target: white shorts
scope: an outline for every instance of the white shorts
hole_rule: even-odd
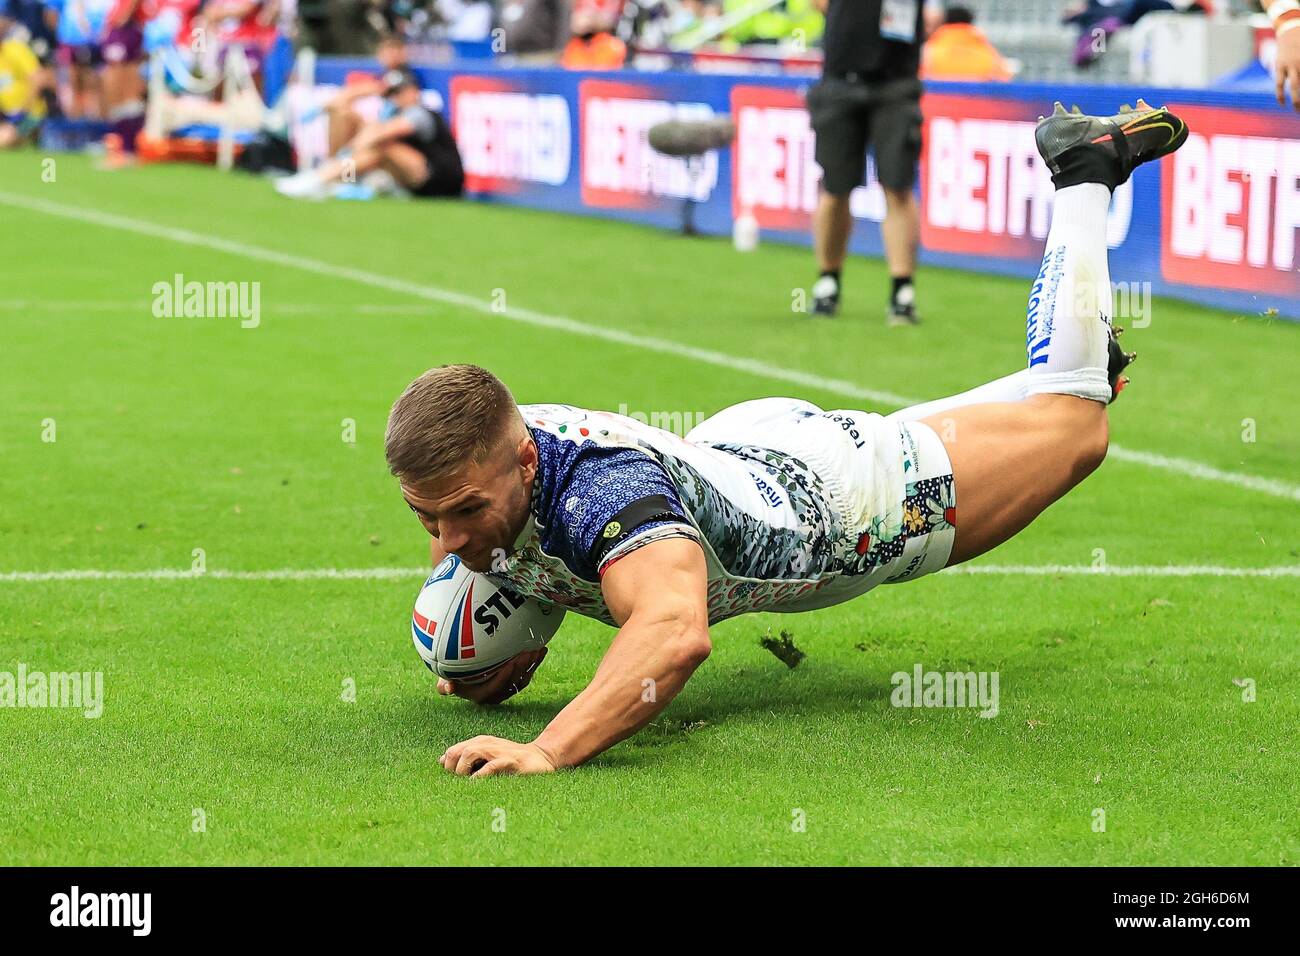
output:
[[[925,423],[889,420],[876,413],[843,409],[825,411],[810,403],[785,397],[745,402],[722,411],[703,422],[686,437],[689,441],[743,442],[784,452],[802,459],[827,487],[841,528],[832,576],[799,600],[773,610],[799,611],[833,605],[860,595],[880,584],[913,579],[946,567],[955,537],[956,505],[951,463],[940,437]]]

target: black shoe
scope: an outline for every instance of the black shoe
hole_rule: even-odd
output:
[[[887,324],[892,327],[909,326],[916,326],[920,324],[920,319],[916,312],[914,304],[910,303],[904,305],[896,302],[891,305],[887,316]]]
[[[1101,117],[1082,114],[1076,105],[1071,113],[1058,101],[1052,115],[1039,120],[1035,132],[1038,150],[1053,174],[1052,179],[1058,189],[1085,182],[1096,182],[1106,185],[1112,190],[1127,180],[1136,167],[1174,152],[1187,140],[1187,124],[1163,107],[1153,108],[1138,98],[1136,110],[1125,104],[1115,116]]]
[[[1112,392],[1111,402],[1113,403],[1128,384],[1130,380],[1123,372],[1137,357],[1136,352],[1124,352],[1118,342],[1118,338],[1124,331],[1123,327],[1111,327],[1108,344],[1108,366],[1109,380]]]
[[[833,275],[822,275],[812,287],[813,305],[812,314],[828,317],[833,317],[838,314],[840,293],[840,285]]]

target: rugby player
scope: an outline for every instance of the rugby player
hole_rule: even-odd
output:
[[[1110,195],[1138,166],[1175,151],[1188,135],[1180,118],[1141,102],[1106,118],[1057,109],[1036,127],[1036,141],[1057,189],[1043,263],[1030,295],[1026,328],[1027,368],[971,391],[883,416],[856,410],[824,410],[802,400],[775,398],[744,402],[703,421],[682,438],[622,416],[561,405],[516,405],[506,386],[482,368],[459,364],[429,370],[408,387],[392,408],[385,441],[386,458],[407,504],[432,536],[432,560],[454,552],[468,567],[526,596],[613,624],[619,629],[589,685],[528,744],[483,735],[449,747],[439,762],[456,774],[539,773],[579,765],[644,727],[673,699],[710,653],[709,624],[747,611],[799,611],[841,604],[881,584],[905,581],[975,558],[1012,537],[1099,466],[1108,447],[1107,407],[1127,381],[1122,372],[1134,356],[1120,350],[1109,317],[1111,300],[1105,231]],[[439,681],[439,692],[493,704],[525,687],[545,650],[520,654],[479,685]]]

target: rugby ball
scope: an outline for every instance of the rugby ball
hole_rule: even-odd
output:
[[[426,666],[439,676],[468,684],[486,680],[497,667],[525,650],[537,649],[547,644],[562,623],[564,608],[544,604],[518,594],[465,567],[458,557],[448,554],[421,587],[412,615],[411,631],[415,648]]]

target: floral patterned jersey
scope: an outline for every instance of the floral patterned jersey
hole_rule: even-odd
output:
[[[937,526],[918,510],[928,493],[941,516],[951,495],[951,478],[922,486],[907,482],[907,430],[878,416],[857,412],[827,412],[795,400],[771,399],[734,406],[703,422],[684,438],[624,416],[561,405],[519,406],[540,453],[529,518],[511,553],[496,562],[488,577],[525,595],[613,624],[600,589],[600,575],[618,559],[652,542],[677,537],[696,539],[704,549],[708,568],[708,604],[711,623],[751,610],[796,611],[834,604],[894,576],[914,576],[901,562],[909,540]]]

